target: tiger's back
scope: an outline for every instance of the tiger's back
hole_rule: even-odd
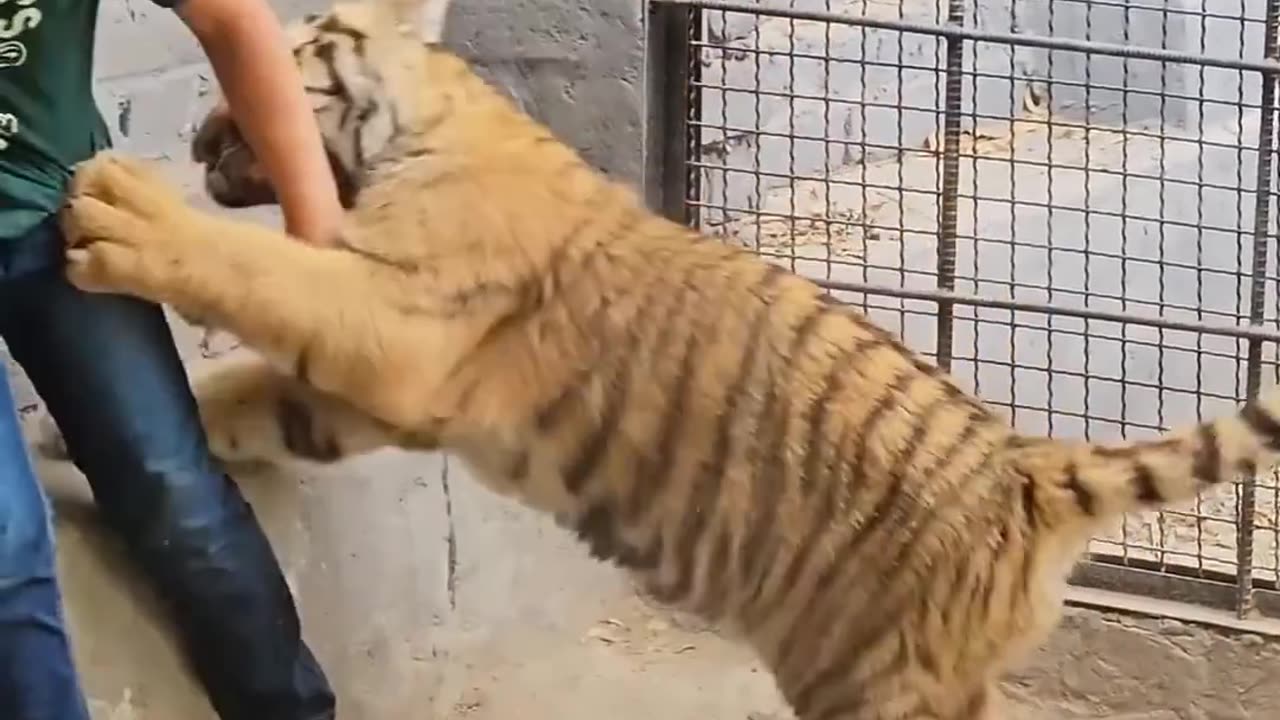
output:
[[[612,236],[607,267],[636,268],[635,272],[575,274],[539,312],[577,319],[555,333],[558,341],[598,347],[598,354],[548,403],[531,409],[497,454],[487,438],[466,447],[488,482],[558,516],[586,542],[593,554],[637,573],[654,597],[735,627],[767,658],[802,717],[829,691],[878,680],[860,676],[866,658],[880,651],[897,678],[878,678],[886,695],[903,696],[917,655],[939,676],[930,681],[946,692],[921,704],[949,703],[1005,650],[996,628],[1033,598],[1014,597],[1015,570],[996,572],[995,563],[1021,560],[1032,574],[1028,529],[1001,453],[1011,435],[1007,425],[883,330],[778,266],[712,242],[690,243],[686,229],[644,218],[675,241],[667,244],[641,233]],[[973,623],[986,626],[989,613],[994,633],[987,643],[972,643]],[[590,320],[560,306],[593,307],[602,315]],[[981,603],[951,612],[958,595],[982,599]],[[948,630],[956,634],[951,648],[942,640]]]
[[[599,556],[632,571],[655,597],[731,626],[760,652],[802,720],[976,720],[990,715],[993,683],[1010,660],[1042,639],[1056,619],[1067,572],[1097,524],[1130,510],[1179,502],[1273,458],[1280,436],[1274,395],[1239,413],[1149,441],[1108,447],[1024,436],[858,311],[836,303],[806,278],[658,217],[624,187],[605,178],[446,51],[422,46],[360,6],[343,6],[296,27],[294,55],[312,86],[318,118],[350,211],[347,234],[321,267],[343,281],[342,293],[285,265],[281,277],[320,305],[358,296],[361,308],[335,307],[326,325],[303,332],[284,321],[255,337],[271,339],[277,369],[234,369],[202,382],[197,392],[211,444],[229,459],[296,457],[330,462],[386,444],[454,451],[491,487],[555,516]],[[197,155],[210,165],[210,191],[226,204],[270,196],[237,134],[211,119],[198,138]],[[222,317],[247,328],[258,309],[230,297],[217,298]],[[195,305],[194,290],[174,289],[167,301]]]
[[[1269,459],[1280,437],[1274,396],[1233,416],[1147,442],[1108,446],[1026,437],[879,326],[783,268],[642,211],[630,195],[584,181],[573,169],[575,194],[537,195],[547,214],[538,227],[556,228],[540,279],[547,290],[516,324],[505,326],[471,357],[464,372],[488,379],[469,386],[471,404],[505,408],[485,431],[462,422],[443,444],[461,451],[492,487],[557,516],[597,556],[635,573],[655,598],[732,627],[762,654],[801,720],[860,718],[981,718],[992,712],[993,685],[1007,664],[1042,640],[1058,618],[1067,573],[1095,528],[1118,513],[1176,503]],[[510,359],[548,357],[563,359],[561,382],[541,389],[540,402],[511,405]],[[589,233],[568,219],[585,212],[594,216]],[[557,189],[564,174],[549,174],[540,184]]]

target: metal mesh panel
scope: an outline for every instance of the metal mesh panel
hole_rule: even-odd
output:
[[[945,367],[1024,430],[1103,440],[1140,437],[1231,410],[1275,372],[1277,331],[1274,155],[1276,20],[1280,0],[968,0],[775,0],[760,4],[654,0],[650,29],[655,101],[664,105],[651,130],[661,201],[668,212],[730,242],[741,244],[819,281]],[[1172,511],[1131,515],[1095,539],[1080,581],[1273,614],[1280,575],[1280,488],[1274,473],[1248,479]]]

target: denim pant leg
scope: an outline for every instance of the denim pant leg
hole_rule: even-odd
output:
[[[158,590],[173,606],[180,632],[197,672],[222,720],[314,720],[334,717],[335,700],[321,669],[300,636],[299,619],[282,571],[249,505],[209,454],[187,379],[161,308],[130,297],[82,293],[64,280],[60,264],[9,280],[13,326],[6,335],[13,354],[26,371],[62,431],[72,459],[88,479],[104,519],[125,540]],[[28,241],[36,252],[52,242],[60,259],[62,245],[48,225]]]
[[[31,468],[13,407],[13,401],[7,378],[0,372],[0,707],[6,720],[89,720],[63,623],[60,592],[55,577],[54,544],[44,495]]]

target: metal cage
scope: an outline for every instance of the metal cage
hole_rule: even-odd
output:
[[[765,3],[649,0],[646,190],[664,213],[803,272],[905,338],[1024,429],[1098,439],[1138,437],[1230,410],[1276,373],[1277,279],[1275,139],[1279,0],[777,0]],[[1275,474],[1238,479],[1234,487],[1175,510],[1130,516],[1093,541],[1074,583],[1280,618],[1280,488]]]

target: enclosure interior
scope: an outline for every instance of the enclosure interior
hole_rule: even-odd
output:
[[[1261,385],[1275,382],[1277,325],[1275,208],[1276,31],[1280,0],[778,0],[760,3],[653,0],[649,16],[651,198],[671,215],[807,275],[896,332],[1027,431],[1105,440],[1148,437],[1162,430],[1231,410]],[[1280,494],[1275,473],[1239,478],[1234,487],[1171,511],[1130,515],[1094,539],[1074,582],[1280,618]]]

